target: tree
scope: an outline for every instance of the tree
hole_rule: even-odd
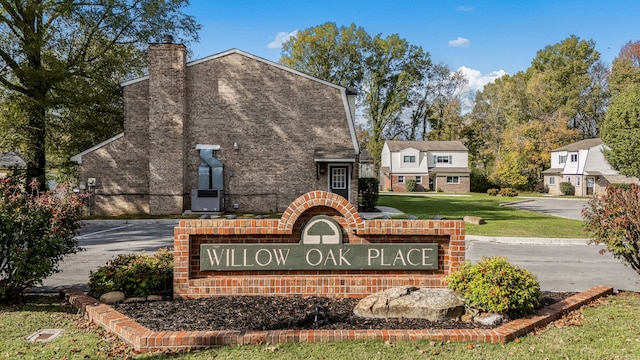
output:
[[[638,155],[638,149],[640,149],[640,101],[640,85],[624,88],[612,101],[600,130],[600,136],[602,140],[610,149],[604,151],[605,157],[610,165],[624,175],[631,176],[640,177],[640,158]]]
[[[153,0],[145,1],[123,0],[84,0],[36,1],[0,0],[0,68],[0,84],[5,90],[5,101],[15,102],[14,112],[3,115],[17,121],[11,129],[19,133],[27,166],[27,178],[36,178],[44,186],[48,138],[50,146],[67,145],[78,141],[73,138],[94,140],[91,134],[96,131],[99,138],[107,137],[120,128],[113,124],[122,122],[116,115],[120,109],[117,84],[128,76],[139,75],[144,67],[146,44],[162,35],[172,33],[185,43],[197,38],[198,26],[192,17],[181,13],[181,8],[187,4],[188,0]],[[64,152],[67,147],[63,146],[57,150]]]
[[[362,50],[367,47],[371,39],[364,29],[353,24],[348,27],[337,27],[335,23],[330,22],[300,31],[295,36],[283,43],[280,63],[289,67],[321,79],[346,87],[358,87],[364,75],[364,54]]]
[[[627,86],[633,86],[640,85],[640,41],[632,42],[630,41],[623,46],[617,58],[613,62],[609,84],[612,94],[617,94],[624,90]]]
[[[430,55],[418,47],[410,44],[405,40],[394,34],[384,38],[381,34],[371,37],[363,29],[355,26],[337,28],[334,23],[327,23],[304,30],[284,44],[280,63],[319,78],[345,86],[353,86],[359,89],[358,104],[362,106],[364,115],[368,121],[369,135],[367,148],[377,168],[379,167],[380,155],[385,138],[393,138],[403,132],[402,117],[411,104],[411,97],[431,64]]]

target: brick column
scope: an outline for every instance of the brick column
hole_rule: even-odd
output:
[[[149,183],[149,210],[151,214],[174,214],[183,212],[184,166],[184,124],[186,120],[186,53],[184,45],[173,44],[168,40],[161,44],[150,44],[149,49]]]

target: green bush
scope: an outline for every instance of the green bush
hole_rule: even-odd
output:
[[[508,188],[503,188],[499,191],[498,195],[502,196],[513,197],[518,196],[518,192],[515,189],[507,187]]]
[[[15,302],[21,297],[25,289],[41,284],[43,279],[59,271],[58,265],[64,256],[81,250],[75,236],[81,225],[80,209],[82,204],[82,199],[72,192],[70,188],[60,186],[54,191],[39,192],[37,182],[33,182],[28,186],[14,178],[0,179],[0,302]]]
[[[495,188],[492,188],[487,190],[487,194],[490,196],[497,196],[499,192],[499,190]]]
[[[378,200],[379,196],[379,180],[375,178],[359,178],[358,185],[359,198],[362,198],[361,206],[363,210],[367,210],[374,209]]]
[[[563,195],[574,195],[575,193],[575,189],[573,185],[569,182],[561,182],[559,185],[560,190]]]
[[[417,183],[415,179],[405,180],[405,191],[408,192],[414,192],[416,189]]]
[[[490,312],[505,314],[513,318],[529,315],[534,313],[539,306],[541,297],[540,285],[535,275],[524,269],[512,265],[503,257],[494,257],[488,258],[484,257],[480,262],[474,265],[467,263],[460,269],[451,273],[446,279],[449,288],[459,292],[463,295],[467,306]]]
[[[591,235],[592,243],[605,245],[615,258],[620,259],[626,264],[630,265],[640,275],[640,221],[640,186],[633,184],[623,186],[611,184],[607,187],[606,194],[601,197],[592,197],[589,201],[582,214],[585,221],[585,230]]]
[[[168,295],[172,294],[173,270],[173,253],[165,248],[157,250],[153,255],[141,254],[119,254],[105,265],[90,273],[89,284],[89,293],[95,297],[99,297],[103,294],[112,291],[123,291],[127,297],[137,296],[144,297],[152,294],[159,295]]]

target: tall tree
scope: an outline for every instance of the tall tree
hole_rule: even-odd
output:
[[[610,90],[614,95],[619,93],[629,86],[633,86],[640,85],[640,41],[632,42],[630,41],[623,46],[617,58],[613,61],[609,83]]]
[[[640,93],[640,85],[636,85],[627,87],[614,97],[612,101],[600,130],[600,136],[603,141],[610,149],[604,152],[606,158],[609,164],[623,175],[640,177],[640,132]]]
[[[362,107],[370,129],[370,137],[366,147],[378,167],[384,139],[396,137],[404,113],[410,105],[411,95],[421,80],[426,68],[431,66],[430,55],[417,46],[412,45],[395,34],[384,38],[381,34],[371,37],[363,29],[355,26],[337,28],[334,23],[327,23],[300,32],[284,44],[280,63],[284,64],[313,76],[345,86],[352,86],[358,88],[359,97],[358,102]]]
[[[181,13],[182,8],[188,4],[188,0],[82,0],[61,0],[57,1],[35,0],[0,0],[0,83],[9,99],[20,105],[13,107],[18,113],[5,115],[18,120],[12,127],[24,140],[23,149],[27,164],[27,177],[38,179],[44,187],[48,136],[53,146],[76,137],[90,137],[95,130],[101,137],[106,135],[103,129],[113,130],[114,120],[113,109],[119,107],[117,100],[117,84],[128,76],[141,73],[145,63],[146,44],[169,32],[185,43],[197,39],[198,26],[192,17]],[[88,131],[69,133],[70,124],[76,129],[83,129]],[[105,113],[107,126],[99,120]],[[83,115],[78,110],[85,109]],[[72,119],[78,123],[69,123]]]

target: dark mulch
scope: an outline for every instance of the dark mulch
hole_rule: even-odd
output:
[[[195,331],[218,330],[264,330],[305,329],[468,329],[481,327],[473,323],[452,320],[436,322],[420,319],[369,319],[353,316],[353,308],[360,299],[334,299],[319,297],[284,297],[238,296],[236,297],[214,297],[201,299],[177,301],[136,302],[113,305],[116,310],[134,319],[142,325],[154,331]],[[544,292],[541,307],[545,307],[575,294],[566,292]]]

